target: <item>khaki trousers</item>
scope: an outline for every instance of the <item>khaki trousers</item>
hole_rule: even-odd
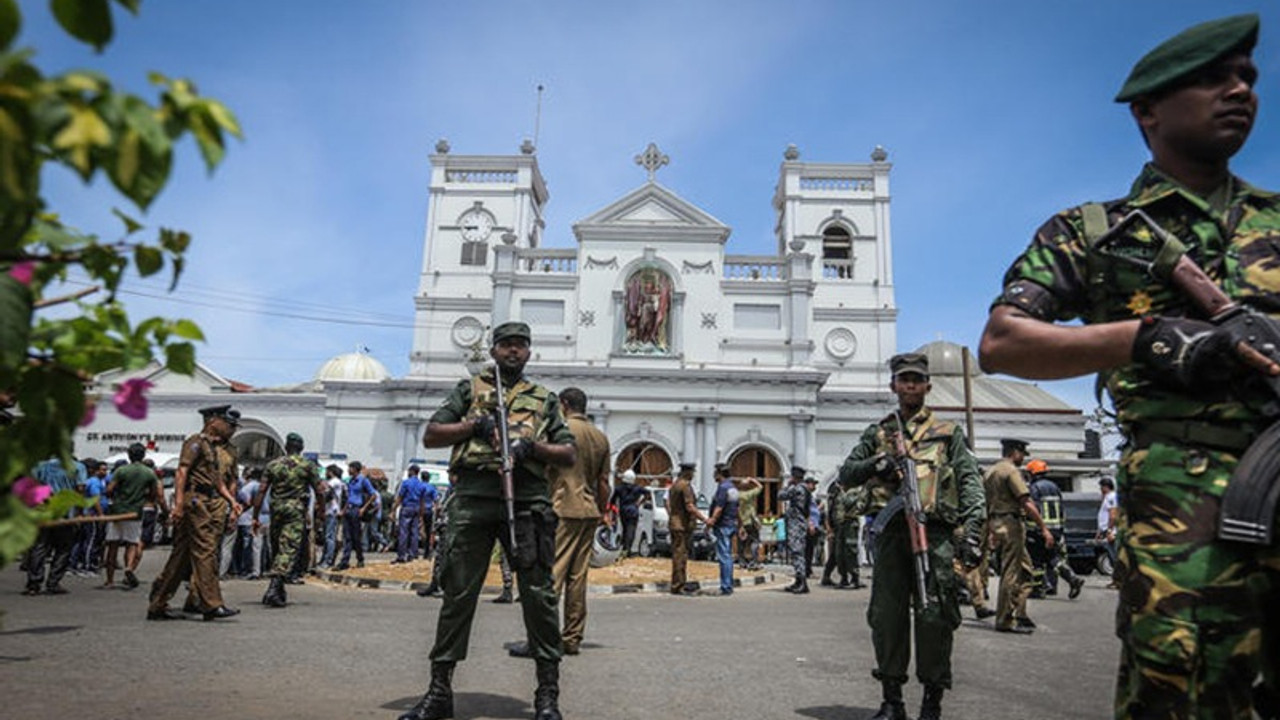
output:
[[[996,626],[1005,628],[1013,626],[1018,618],[1027,618],[1026,601],[1031,589],[1032,565],[1026,546],[1026,531],[1020,515],[1011,515],[991,517],[990,525],[1000,557],[1001,565],[1001,577],[998,596]]]
[[[679,593],[683,590],[687,582],[687,565],[692,534],[688,531],[671,529],[670,534],[672,565],[672,570],[670,592]]]
[[[593,549],[594,534],[599,524],[599,518],[560,518],[556,531],[556,556],[553,571],[555,589],[564,597],[562,641],[565,647],[580,645],[583,638],[587,614],[588,571]]]
[[[190,577],[192,593],[199,601],[205,611],[221,607],[223,603],[218,576],[218,565],[220,542],[225,528],[228,511],[226,500],[219,496],[211,498],[196,494],[187,506],[179,525],[175,529],[173,546],[165,567],[153,583],[149,609],[156,612],[164,610],[184,579]]]

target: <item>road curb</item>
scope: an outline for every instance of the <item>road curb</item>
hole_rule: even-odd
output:
[[[336,585],[366,589],[401,591],[415,591],[428,586],[429,582],[388,580],[365,577],[313,568],[309,575]],[[649,593],[656,594],[670,593],[672,585],[668,582],[628,583],[610,585],[588,585],[588,593],[595,595],[612,595]],[[734,578],[734,588],[751,587],[773,583],[778,579],[774,572],[766,572],[762,574]],[[690,582],[685,585],[697,595],[719,595],[719,580],[711,580],[703,582]],[[501,591],[501,586],[483,586],[482,595],[498,595]]]

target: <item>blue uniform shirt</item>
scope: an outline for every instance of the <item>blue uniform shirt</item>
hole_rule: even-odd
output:
[[[419,477],[413,476],[408,478],[402,482],[397,492],[398,498],[401,504],[402,509],[416,512],[421,507],[423,496],[423,482]]]
[[[428,481],[422,480],[422,505],[425,512],[432,512],[433,508],[437,501],[438,495],[437,488]]]
[[[369,496],[376,496],[377,492],[367,477],[362,474],[348,480],[347,486],[347,503],[349,507],[353,506],[357,508],[363,505]]]
[[[718,485],[711,505],[712,513],[717,507],[721,508],[721,512],[717,519],[716,527],[725,530],[734,530],[737,526],[739,510],[739,495],[737,490],[734,486],[731,479],[727,478]]]

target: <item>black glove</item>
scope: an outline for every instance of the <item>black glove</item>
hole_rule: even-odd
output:
[[[513,463],[519,463],[532,456],[534,447],[534,442],[526,438],[521,437],[511,440],[510,445],[510,451]]]
[[[898,468],[897,464],[892,458],[884,454],[874,457],[872,469],[875,476],[886,482],[898,481]]]
[[[965,568],[970,569],[978,567],[982,559],[981,545],[978,539],[970,537],[966,537],[959,545],[961,560]]]
[[[1132,352],[1134,360],[1143,366],[1148,377],[1164,385],[1180,389],[1195,390],[1212,389],[1227,384],[1238,364],[1236,352],[1227,332],[1207,322],[1188,318],[1147,316],[1143,318],[1135,338]]]
[[[495,417],[496,412],[475,417],[473,423],[472,437],[490,442],[493,441],[497,425]]]

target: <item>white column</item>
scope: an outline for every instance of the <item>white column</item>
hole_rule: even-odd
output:
[[[681,462],[686,463],[692,463],[696,462],[697,452],[696,423],[697,417],[693,415],[684,415],[682,419],[684,431],[683,436],[683,445],[681,449]]]
[[[714,467],[718,459],[717,455],[718,439],[717,441],[718,418],[714,416],[703,417],[704,428],[702,461],[699,468],[701,480],[700,484],[709,499],[714,492]]]
[[[790,418],[792,425],[793,436],[792,443],[792,464],[808,468],[809,464],[808,458],[809,454],[807,441],[809,429],[813,419],[813,415],[805,414],[792,414]]]

